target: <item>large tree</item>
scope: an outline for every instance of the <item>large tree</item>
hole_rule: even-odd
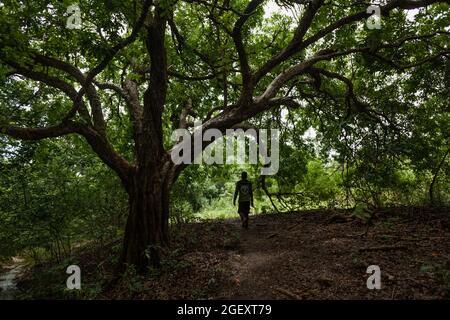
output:
[[[275,13],[268,17],[268,2],[263,0],[144,0],[138,1],[94,0],[80,1],[81,28],[67,28],[65,20],[74,18],[71,12],[66,12],[70,2],[7,0],[0,3],[0,133],[14,139],[37,140],[75,134],[82,136],[101,160],[117,174],[129,196],[129,212],[123,244],[122,263],[135,265],[142,271],[151,263],[159,265],[159,248],[168,244],[169,194],[172,186],[186,165],[172,163],[170,153],[174,143],[169,140],[172,129],[192,127],[189,115],[203,122],[201,130],[216,128],[223,131],[263,113],[284,108],[300,108],[317,97],[330,95],[322,83],[329,81],[341,89],[333,92],[335,116],[345,122],[355,114],[361,114],[382,126],[395,129],[396,116],[385,112],[367,98],[363,76],[378,79],[379,83],[408,77],[416,68],[426,65],[448,65],[448,1],[428,0],[387,0],[381,6],[382,30],[368,30],[364,24],[373,13],[367,11],[369,1],[344,0],[277,1],[276,5],[292,11],[292,16]],[[413,9],[419,9],[414,20],[405,13]],[[417,103],[423,102],[423,96],[417,96]]]

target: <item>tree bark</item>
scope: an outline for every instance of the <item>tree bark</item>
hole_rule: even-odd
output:
[[[130,179],[125,184],[129,197],[129,214],[125,230],[123,249],[121,260],[121,268],[132,265],[141,273],[145,272],[149,266],[160,267],[160,250],[168,244],[169,194],[171,185],[174,180],[172,174],[173,164],[169,155],[164,148],[163,139],[162,116],[165,104],[167,85],[167,67],[165,43],[165,32],[166,20],[160,12],[160,8],[156,8],[152,17],[147,22],[147,35],[145,43],[150,57],[150,77],[148,87],[145,91],[143,99],[144,103],[142,113],[134,113],[139,126],[134,125],[135,147],[137,161]],[[129,92],[137,96],[137,89],[128,86]]]
[[[170,175],[167,169],[168,163],[163,164],[157,164],[150,170],[137,170],[133,175],[130,184],[127,188],[129,196],[129,213],[126,225],[120,266],[122,270],[129,265],[133,265],[138,273],[143,273],[147,271],[149,266],[160,267],[160,261],[161,249],[168,245],[169,194],[171,185]]]

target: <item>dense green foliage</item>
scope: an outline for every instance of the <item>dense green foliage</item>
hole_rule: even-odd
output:
[[[350,92],[346,83],[326,74],[318,79],[312,70],[288,82],[280,91],[281,97],[293,91],[297,104],[294,108],[280,106],[251,118],[246,124],[260,128],[277,128],[281,130],[280,170],[274,177],[260,177],[258,166],[191,166],[183,172],[171,190],[170,221],[176,223],[205,218],[222,218],[236,216],[232,203],[235,182],[244,168],[255,186],[256,213],[330,207],[352,208],[361,204],[370,207],[419,204],[450,204],[450,159],[448,155],[450,126],[450,65],[447,53],[425,63],[417,63],[448,47],[449,5],[438,3],[420,11],[411,20],[403,10],[395,10],[383,21],[383,30],[367,30],[361,22],[345,25],[276,67],[257,85],[256,94],[262,94],[274,76],[293,63],[298,63],[320,49],[337,50],[368,45],[374,51],[345,55],[319,62],[315,67],[341,73],[351,80],[356,100],[350,103]],[[87,241],[107,242],[122,235],[129,202],[118,178],[92,151],[84,139],[74,135],[36,142],[21,142],[0,134],[0,258],[23,254],[37,260],[44,258],[63,259],[75,246]],[[77,81],[60,70],[41,65],[33,59],[35,52],[52,55],[85,70],[91,70],[123,36],[129,35],[139,16],[141,3],[132,1],[79,1],[84,27],[78,31],[65,28],[66,10],[71,1],[31,1],[5,0],[0,7],[0,105],[0,122],[25,127],[39,127],[57,124],[71,107],[71,100],[59,90],[31,80],[22,74],[11,74],[11,61],[32,67],[34,71],[60,78],[77,88]],[[229,34],[237,18],[233,11],[210,12],[209,7],[182,1],[160,1],[186,39],[183,48],[174,30],[168,27],[166,36],[169,71],[190,76],[211,74],[211,67],[221,75],[194,82],[172,77],[168,88],[162,126],[165,147],[171,146],[170,133],[176,128],[179,114],[189,98],[195,110],[190,120],[203,118],[214,106],[238,102],[243,81],[242,75],[236,71],[238,59]],[[287,45],[292,37],[297,18],[280,13],[269,14],[261,5],[242,29],[250,66],[255,69]],[[112,146],[130,162],[134,157],[132,124],[122,96],[98,90],[108,125],[106,134]],[[97,78],[98,82],[117,83],[124,77],[143,85],[147,80],[144,73],[123,71],[147,64],[148,58],[142,37],[122,50]],[[352,5],[353,1],[330,1],[343,9],[326,8],[318,12],[307,34],[311,36],[332,22],[358,11],[367,4]],[[383,43],[393,43],[408,35],[424,35],[442,31],[429,41],[405,41],[405,46],[382,49],[383,58],[405,64],[419,64],[405,70],[374,55]],[[244,10],[247,0],[225,1],[239,12]],[[198,58],[198,49],[212,59],[209,65]],[[277,1],[287,8],[305,8],[288,1]],[[208,15],[213,15],[217,23],[203,23]],[[82,123],[86,121],[81,113],[74,118]],[[224,84],[229,85],[224,102]]]
[[[127,210],[127,200],[118,180],[99,160],[92,156],[79,139],[61,139],[36,143],[22,143],[11,153],[4,146],[0,184],[0,210],[2,226],[0,234],[0,251],[3,257],[22,254],[37,261],[48,258],[61,259],[82,242],[94,241],[101,245],[115,239],[122,234]],[[271,192],[276,207],[279,211],[334,207],[350,208],[359,203],[381,206],[414,205],[429,204],[428,191],[434,166],[414,166],[407,157],[404,161],[396,160],[387,165],[367,159],[347,166],[329,158],[322,158],[314,152],[314,145],[310,145],[301,151],[289,150],[282,155],[281,170],[276,176],[266,179],[267,188]],[[256,169],[249,166],[230,165],[225,167],[193,166],[184,172],[172,190],[171,221],[177,223],[194,221],[199,219],[232,218],[237,216],[232,205],[234,184],[242,170],[248,170],[255,185],[256,213],[276,212],[262,188]],[[444,168],[435,187],[437,204],[450,204],[448,169]]]

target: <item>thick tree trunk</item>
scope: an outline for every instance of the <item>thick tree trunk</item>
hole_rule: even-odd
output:
[[[134,173],[132,180],[132,184],[128,186],[129,200],[129,214],[126,225],[121,260],[121,267],[124,268],[128,265],[132,265],[141,273],[146,271],[149,266],[160,267],[160,253],[162,248],[168,245],[169,191],[170,193],[170,186],[163,166],[157,166],[148,171],[144,170]]]

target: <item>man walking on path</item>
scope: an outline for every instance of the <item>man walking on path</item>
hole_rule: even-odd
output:
[[[243,228],[248,229],[248,222],[249,218],[250,206],[254,207],[252,188],[251,182],[247,180],[247,172],[241,172],[241,180],[236,183],[236,187],[233,201],[233,205],[236,205],[236,200],[239,194],[238,207],[238,212],[241,218]]]

